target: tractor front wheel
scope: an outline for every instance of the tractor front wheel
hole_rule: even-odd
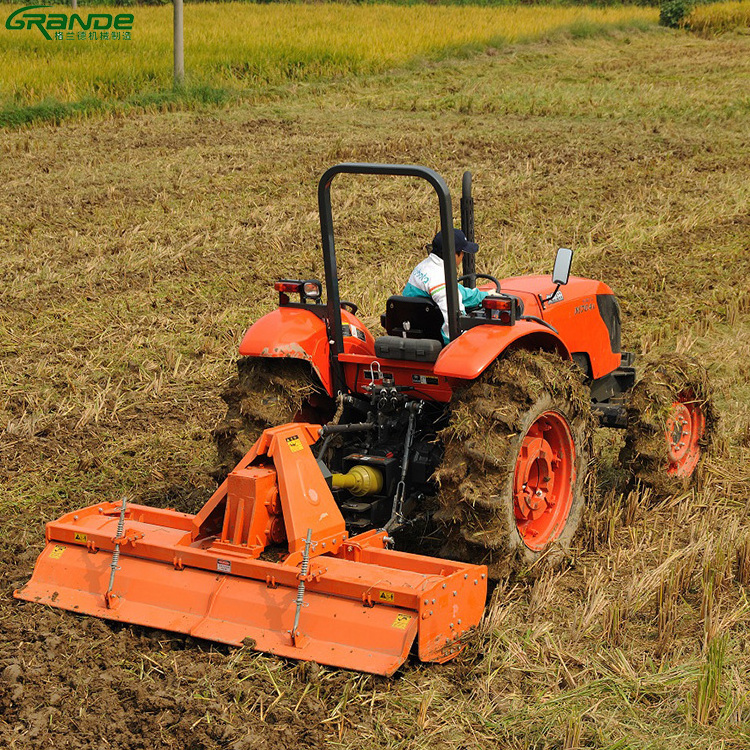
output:
[[[448,534],[444,554],[489,565],[491,578],[500,578],[520,566],[533,564],[543,557],[551,563],[563,559],[578,528],[583,513],[586,478],[591,454],[592,422],[589,397],[575,367],[552,354],[518,351],[492,365],[476,382],[455,395],[450,425],[442,434],[446,452],[444,463],[438,472],[441,508],[437,516],[446,522]]]
[[[716,421],[716,415],[706,369],[694,358],[674,354],[647,363],[642,377],[633,389],[628,403],[626,440],[619,459],[628,470],[632,480],[652,488],[657,495],[667,495],[682,491],[696,480],[700,463],[710,447]]]

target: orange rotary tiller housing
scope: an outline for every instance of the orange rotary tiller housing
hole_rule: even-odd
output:
[[[234,645],[252,642],[259,651],[389,676],[404,662],[416,637],[420,660],[445,662],[461,650],[461,636],[478,624],[484,608],[487,585],[487,568],[386,549],[386,532],[372,530],[351,538],[323,473],[310,448],[318,438],[318,425],[294,423],[267,430],[196,516],[134,504],[104,502],[67,514],[46,526],[47,546],[39,557],[31,580],[14,594],[18,598],[117,621],[164,629]]]

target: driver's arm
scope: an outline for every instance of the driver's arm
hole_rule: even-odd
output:
[[[459,283],[458,287],[465,309],[473,308],[481,306],[482,301],[489,293],[475,288],[467,288],[460,284]]]

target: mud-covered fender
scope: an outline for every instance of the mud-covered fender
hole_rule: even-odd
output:
[[[548,351],[555,351],[564,359],[571,359],[568,349],[559,337],[548,328],[532,321],[521,320],[512,326],[484,325],[475,327],[465,332],[451,342],[442,350],[435,363],[434,371],[436,375],[471,380],[478,376],[499,356],[508,349],[523,348],[534,350],[541,349]]]
[[[246,332],[240,344],[239,351],[240,356],[303,359],[309,362],[329,395],[333,395],[333,380],[331,371],[330,350],[325,321],[313,312],[299,307],[280,307],[257,320]],[[344,326],[344,344],[346,353],[374,355],[374,340],[370,332],[354,314],[342,308],[342,322]]]
[[[246,332],[240,344],[239,351],[240,356],[302,359],[309,362],[326,390],[330,395],[332,387],[328,340],[325,322],[311,311],[289,307],[279,307],[256,321]]]

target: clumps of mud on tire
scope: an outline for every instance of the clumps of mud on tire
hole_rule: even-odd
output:
[[[213,432],[218,454],[218,464],[211,475],[220,482],[251,448],[263,430],[295,420],[301,413],[307,401],[319,389],[308,361],[286,358],[245,358],[238,361],[238,374],[230,382],[221,397],[227,405],[226,415]]]
[[[625,444],[620,453],[620,461],[628,469],[631,485],[640,484],[651,488],[655,497],[663,496],[683,491],[700,477],[700,464],[712,445],[718,421],[718,414],[713,402],[712,392],[706,368],[694,358],[676,354],[670,354],[648,359],[644,362],[643,375],[633,389],[628,403],[627,414],[628,425]],[[692,476],[680,477],[667,473],[669,461],[666,425],[672,406],[682,394],[687,394],[700,408],[705,419],[705,430],[699,442],[701,461]]]
[[[454,394],[450,426],[440,433],[445,446],[445,460],[435,475],[440,485],[438,518],[447,526],[447,542],[442,551],[445,556],[488,565],[490,578],[500,579],[522,567],[545,560],[550,563],[563,559],[581,520],[586,482],[592,451],[593,422],[589,395],[576,366],[554,355],[540,352],[517,351],[492,365],[476,382]],[[569,423],[575,447],[575,475],[572,506],[565,526],[557,539],[540,554],[525,545],[516,526],[514,511],[513,488],[515,466],[523,437],[539,415],[550,410],[562,413]]]

